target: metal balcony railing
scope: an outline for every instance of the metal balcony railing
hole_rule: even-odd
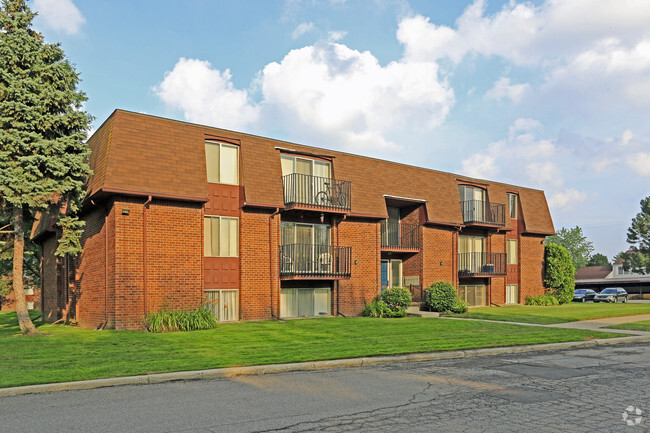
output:
[[[472,253],[458,253],[458,264],[459,276],[481,276],[504,275],[506,274],[506,253],[501,253],[470,252]]]
[[[392,221],[384,220],[381,223],[381,248],[420,250],[420,245],[419,240],[418,225]]]
[[[294,173],[283,176],[284,202],[286,206],[297,205],[313,206],[324,209],[331,209],[349,211],[351,207],[351,183],[348,181],[336,180],[331,178],[321,177],[297,173]]]
[[[351,273],[351,247],[336,247],[328,245],[298,244],[280,245],[280,277],[298,276],[309,277],[350,277]]]
[[[505,205],[503,204],[493,203],[481,200],[468,200],[460,202],[463,216],[463,220],[465,224],[483,224],[505,226]]]

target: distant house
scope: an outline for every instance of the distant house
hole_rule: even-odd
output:
[[[619,259],[612,264],[604,266],[589,266],[578,269],[576,273],[576,289],[592,289],[598,292],[607,287],[622,287],[632,295],[650,296],[650,275],[645,275],[623,270],[623,259]]]

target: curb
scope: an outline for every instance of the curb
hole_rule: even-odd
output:
[[[79,381],[24,386],[0,389],[0,397],[6,397],[49,392],[75,390],[83,390],[126,385],[140,385],[155,384],[173,381],[196,380],[209,379],[303,371],[313,371],[340,368],[352,368],[365,366],[386,365],[397,363],[416,362],[524,353],[538,351],[563,350],[577,348],[646,342],[650,342],[650,335],[606,339],[542,344],[475,349],[441,352],[422,353],[317,361],[295,363],[240,367],[232,367],[204,370],[175,372]]]

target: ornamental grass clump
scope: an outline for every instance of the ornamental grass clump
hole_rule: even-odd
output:
[[[204,307],[194,310],[164,310],[149,313],[144,319],[144,326],[150,332],[164,332],[187,331],[206,329],[210,329],[216,327],[217,323],[211,311]]]

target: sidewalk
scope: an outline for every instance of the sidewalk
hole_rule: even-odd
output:
[[[644,314],[642,315],[626,316],[594,319],[582,321],[561,323],[558,324],[544,325],[548,327],[567,328],[589,330],[600,330],[606,332],[631,334],[632,335],[643,335],[650,336],[650,332],[634,330],[616,329],[601,329],[605,327],[615,325],[640,321],[650,320],[650,314]]]

